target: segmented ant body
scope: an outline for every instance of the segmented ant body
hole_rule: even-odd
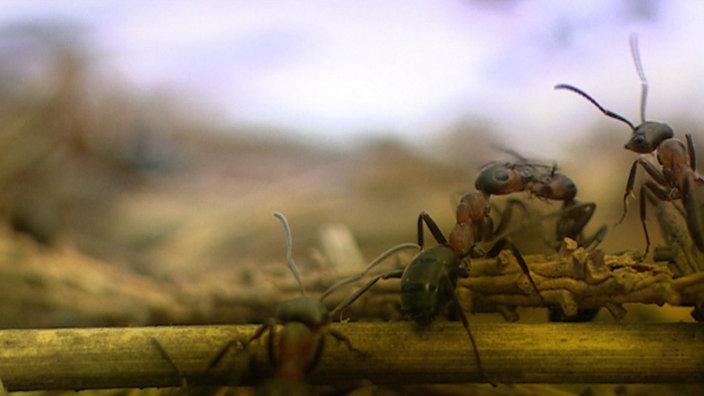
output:
[[[675,137],[672,128],[666,123],[645,120],[645,110],[648,84],[641,64],[636,37],[632,36],[630,42],[632,55],[641,83],[641,124],[637,126],[624,117],[602,107],[597,101],[580,89],[568,84],[557,84],[554,89],[564,89],[577,93],[589,101],[605,115],[625,123],[631,128],[632,134],[624,148],[640,154],[656,153],[659,167],[643,157],[636,158],[631,167],[624,196],[624,210],[618,223],[624,220],[627,210],[628,198],[633,192],[637,169],[639,164],[651,178],[640,187],[640,216],[646,240],[646,255],[650,246],[650,240],[646,224],[646,201],[644,187],[664,201],[681,200],[686,212],[686,220],[689,232],[697,248],[704,252],[704,189],[700,188],[704,185],[704,180],[696,174],[696,164],[693,140],[691,134],[685,134],[687,145]]]
[[[489,202],[490,195],[506,195],[524,191],[541,199],[562,201],[563,205],[556,223],[555,239],[545,237],[545,243],[555,249],[560,249],[565,238],[569,238],[586,248],[599,245],[608,228],[603,226],[589,237],[584,237],[584,229],[593,215],[597,205],[592,202],[581,202],[576,200],[577,188],[575,183],[567,176],[556,171],[556,165],[548,165],[529,161],[511,150],[505,150],[519,159],[515,162],[492,162],[482,168],[475,182],[476,192],[469,193],[462,198],[457,209],[457,223],[450,236],[451,243],[470,254],[475,242],[490,240],[496,235],[504,233],[510,221],[513,205],[521,205],[525,211],[524,203],[514,199],[508,200],[499,225],[494,231],[493,221],[489,213],[491,206]],[[548,307],[550,321],[590,321],[598,313],[598,309],[580,311],[576,316],[565,316],[560,307]],[[526,272],[519,252],[511,246],[520,265]]]
[[[556,171],[556,166],[531,162],[514,152],[510,152],[519,159],[515,162],[492,162],[482,168],[475,182],[476,192],[469,193],[462,198],[457,208],[457,224],[450,237],[451,241],[460,249],[462,245],[466,251],[477,241],[487,241],[504,232],[514,205],[524,205],[518,200],[509,200],[502,216],[501,224],[494,230],[493,221],[490,216],[490,195],[506,195],[524,191],[538,198],[563,202],[562,210],[556,224],[556,242],[545,241],[553,248],[559,248],[566,237],[573,239],[581,246],[588,247],[600,243],[607,230],[605,225],[590,237],[584,237],[583,231],[596,210],[596,204],[592,202],[581,202],[576,199],[577,189],[576,184],[567,176]]]
[[[425,249],[418,253],[404,269],[394,270],[377,275],[340,303],[333,312],[337,312],[346,309],[381,279],[401,278],[401,297],[402,309],[413,321],[422,326],[430,324],[448,305],[452,304],[465,329],[470,341],[480,373],[489,383],[493,384],[484,373],[476,343],[469,327],[469,322],[465,313],[461,306],[455,290],[459,278],[469,277],[469,271],[465,264],[468,256],[464,246],[455,246],[447,240],[435,222],[427,212],[421,212],[418,217],[417,226],[417,238],[419,247],[424,248],[424,224],[430,231],[438,245]],[[539,292],[528,270],[527,265],[515,246],[509,245],[517,258],[523,271],[537,292]],[[362,273],[338,282],[338,285],[348,284],[363,278],[376,264],[372,263]],[[496,256],[505,245],[503,237],[488,253]]]
[[[271,318],[259,327],[249,340],[243,343],[245,347],[268,332],[267,346],[268,360],[274,370],[273,378],[261,385],[268,392],[285,390],[287,395],[291,390],[306,390],[305,376],[315,368],[323,353],[325,337],[329,335],[341,342],[345,343],[348,349],[358,353],[363,353],[352,346],[348,338],[341,333],[329,327],[332,317],[330,311],[322,302],[323,297],[331,293],[337,286],[329,288],[320,299],[307,296],[299,273],[292,256],[292,245],[290,227],[285,217],[278,212],[273,215],[281,221],[285,234],[287,263],[300,288],[300,296],[284,302],[279,305],[275,318]],[[374,266],[402,249],[418,248],[417,244],[400,244],[383,253],[372,262]],[[232,346],[242,342],[236,339],[228,343],[211,362],[210,367],[216,366]],[[276,336],[275,331],[278,324],[282,326]]]

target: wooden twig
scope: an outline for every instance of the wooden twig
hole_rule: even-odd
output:
[[[466,308],[472,310],[495,310],[504,314],[509,321],[517,319],[514,309],[519,306],[542,307],[546,305],[559,306],[567,316],[576,314],[578,310],[605,307],[619,320],[626,312],[622,303],[665,304],[680,306],[693,306],[699,301],[704,301],[704,273],[696,273],[677,279],[666,265],[644,263],[630,253],[607,255],[600,251],[588,251],[572,248],[552,256],[530,256],[526,257],[533,278],[541,293],[542,299],[537,296],[527,278],[521,271],[513,255],[507,251],[501,253],[497,259],[473,260],[469,278],[460,280],[461,294]]]
[[[250,359],[266,361],[265,341],[261,340],[253,342],[247,351],[235,348],[212,370],[207,369],[213,358],[232,337],[247,339],[255,330],[257,326],[205,326],[28,330],[0,330],[0,373],[8,391],[31,390],[180,386],[179,370],[185,376],[189,386],[205,385],[250,384],[257,382],[266,374],[251,372]],[[487,376],[500,383],[704,383],[704,332],[698,323],[606,324],[504,324],[478,324],[472,325]],[[409,322],[333,324],[333,328],[345,334],[365,355],[353,353],[343,345],[330,340],[320,364],[310,377],[312,383],[342,385],[366,380],[376,384],[451,383],[481,381],[464,329],[457,323],[439,322],[421,330]],[[174,363],[169,363],[154,344],[155,339]]]

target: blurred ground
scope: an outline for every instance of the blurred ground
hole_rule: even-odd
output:
[[[1,46],[0,51],[0,215],[0,328],[252,322],[273,314],[281,289],[296,287],[284,263],[284,242],[279,223],[271,216],[274,211],[284,212],[292,226],[295,256],[302,273],[319,280],[331,260],[349,259],[358,268],[383,250],[397,243],[415,241],[417,213],[427,210],[447,232],[452,225],[456,198],[472,188],[479,166],[491,160],[513,159],[492,147],[490,122],[466,119],[421,148],[381,137],[344,150],[323,149],[287,139],[285,131],[267,131],[253,126],[216,127],[199,113],[168,96],[129,92],[118,84],[94,84],[84,52],[79,48],[48,45],[30,34],[29,47]],[[597,202],[598,209],[588,232],[608,223],[610,230],[601,248],[609,252],[645,247],[635,202],[624,224],[613,227],[621,212],[625,181],[633,156],[621,148],[626,137],[618,124],[614,130],[595,132],[591,140],[574,142],[559,159],[542,158],[539,153],[520,153],[547,162],[559,160],[559,169],[577,181],[580,200]],[[662,307],[629,307],[628,320],[690,320],[687,310]],[[563,389],[583,394],[655,394],[661,387],[584,386]],[[515,236],[525,254],[547,250],[538,231]],[[242,302],[249,310],[235,309],[225,303],[236,301],[242,287],[260,290],[260,301]],[[43,70],[29,71],[15,60],[43,58]],[[559,205],[531,200],[529,207],[542,213],[558,209]],[[544,392],[518,387],[491,394],[540,394]],[[535,311],[521,314],[524,321],[544,321],[546,313]],[[339,247],[351,252],[346,257],[335,256],[335,235],[344,238]],[[475,315],[472,320],[500,320],[497,315]],[[437,389],[434,394],[465,394],[458,391]],[[656,243],[661,240],[650,222]],[[603,313],[596,320],[613,320]]]

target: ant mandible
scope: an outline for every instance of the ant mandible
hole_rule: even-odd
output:
[[[554,89],[564,89],[577,93],[589,101],[605,115],[627,124],[633,132],[624,148],[640,154],[656,153],[660,168],[643,157],[636,158],[631,167],[624,196],[624,206],[622,215],[617,225],[626,217],[628,197],[632,195],[638,164],[646,171],[651,178],[640,186],[640,217],[646,240],[645,254],[647,254],[650,246],[650,239],[646,224],[646,210],[645,187],[661,200],[666,201],[681,199],[686,213],[685,217],[689,232],[699,250],[704,252],[704,189],[700,188],[704,184],[704,180],[696,174],[696,164],[694,146],[691,134],[686,134],[686,144],[674,137],[673,129],[666,123],[645,120],[645,113],[648,85],[639,56],[637,36],[632,35],[630,39],[631,52],[641,83],[641,124],[636,126],[626,118],[603,107],[587,93],[569,84],[557,84]]]
[[[290,227],[285,217],[278,212],[273,215],[281,222],[285,233],[287,263],[299,286],[301,295],[280,304],[275,317],[269,319],[244,343],[237,339],[232,340],[215,356],[209,367],[211,368],[217,365],[233,345],[243,343],[245,347],[268,331],[267,350],[269,362],[274,369],[273,378],[261,385],[268,390],[289,391],[293,389],[306,389],[305,376],[315,368],[323,353],[325,336],[329,335],[341,342],[344,342],[349,350],[362,354],[358,349],[354,348],[347,337],[329,326],[332,316],[327,307],[322,303],[322,299],[336,289],[338,285],[333,285],[318,299],[306,295],[302,280],[292,256],[292,241]],[[376,265],[402,249],[419,248],[416,244],[407,243],[395,246],[380,255],[369,265]],[[278,323],[282,326],[278,337],[273,333]]]

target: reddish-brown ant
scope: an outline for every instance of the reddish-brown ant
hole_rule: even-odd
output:
[[[511,218],[513,205],[519,205],[526,210],[522,201],[510,199],[502,214],[499,226],[495,229],[489,212],[491,207],[489,201],[490,195],[505,195],[523,191],[543,199],[562,201],[563,205],[556,223],[556,232],[555,239],[545,237],[545,243],[558,250],[566,237],[572,239],[585,248],[598,245],[607,231],[607,227],[603,226],[591,236],[585,238],[583,231],[595,211],[596,204],[592,202],[580,202],[576,200],[577,186],[570,178],[556,170],[556,164],[548,165],[530,161],[512,150],[502,149],[518,159],[514,162],[493,162],[483,167],[475,182],[476,192],[469,193],[462,198],[457,208],[457,223],[450,236],[451,243],[455,248],[474,256],[481,255],[473,252],[475,242],[492,240],[496,234],[503,234]],[[548,307],[550,321],[589,321],[597,314],[598,310],[585,310],[572,317],[566,317],[559,307]],[[528,269],[518,251],[508,239],[503,238],[508,242],[523,271],[527,273]]]
[[[287,263],[297,282],[301,292],[300,296],[284,302],[279,305],[275,318],[270,318],[245,342],[235,339],[229,342],[215,357],[210,364],[211,368],[217,365],[231,347],[238,343],[246,346],[268,332],[267,346],[268,360],[274,370],[273,378],[261,385],[268,390],[274,390],[288,394],[291,390],[306,389],[305,376],[315,368],[323,352],[325,336],[330,335],[339,341],[344,342],[349,350],[360,353],[343,334],[329,327],[332,317],[327,307],[322,303],[322,299],[339,286],[334,285],[318,299],[306,295],[302,281],[292,256],[292,245],[290,227],[285,217],[278,212],[273,215],[281,221],[285,234]],[[371,265],[376,265],[402,249],[419,248],[416,244],[407,243],[398,245],[388,250],[375,259]],[[277,336],[274,331],[278,323],[282,327]]]
[[[645,120],[645,110],[648,86],[639,55],[637,38],[634,34],[630,41],[632,55],[641,83],[641,124],[636,126],[626,118],[603,107],[594,99],[583,91],[571,85],[565,84],[557,84],[554,89],[565,89],[575,92],[589,101],[605,115],[625,123],[634,131],[624,148],[640,154],[656,153],[660,167],[642,157],[635,160],[631,167],[624,196],[624,209],[619,223],[626,217],[628,197],[632,194],[638,164],[646,171],[651,178],[642,184],[640,191],[640,216],[646,239],[646,255],[650,246],[650,240],[646,224],[646,210],[645,187],[660,199],[666,201],[680,199],[685,209],[688,229],[697,248],[704,252],[704,189],[700,188],[704,185],[704,180],[696,174],[696,164],[693,140],[691,134],[686,134],[686,144],[674,137],[673,131],[669,124]]]
[[[584,237],[583,230],[593,215],[597,205],[592,202],[581,202],[576,200],[577,188],[575,183],[564,174],[557,172],[556,165],[549,165],[532,162],[512,151],[503,149],[519,159],[514,162],[492,162],[482,168],[475,182],[475,187],[478,191],[467,194],[461,200],[457,210],[458,236],[468,233],[464,229],[471,225],[473,238],[481,240],[491,240],[493,235],[503,233],[507,222],[503,217],[510,217],[513,205],[523,205],[520,201],[513,200],[509,201],[502,217],[502,222],[496,230],[493,229],[493,221],[489,215],[490,208],[489,199],[491,195],[505,195],[523,191],[542,199],[562,201],[563,205],[556,226],[556,243],[545,240],[552,248],[559,248],[565,238],[574,239],[580,246],[587,247],[596,246],[601,242],[607,230],[605,225],[590,237]],[[459,245],[471,246],[472,239],[460,238]]]

